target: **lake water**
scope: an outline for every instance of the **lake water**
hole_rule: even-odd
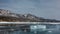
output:
[[[30,31],[29,32],[27,31],[22,31],[21,28],[16,28],[19,30],[11,31],[12,30],[8,31],[10,30],[3,30],[2,32],[0,27],[0,34],[60,34],[60,25],[56,24],[58,25],[48,24],[50,25],[45,24],[43,25],[34,25],[30,26]],[[9,28],[8,26],[7,28]],[[10,29],[12,29],[11,27]],[[14,27],[13,26],[13,28],[14,28]]]

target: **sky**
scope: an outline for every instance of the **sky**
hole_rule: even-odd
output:
[[[55,19],[60,20],[60,0],[0,0],[0,9],[4,9],[9,10],[14,13],[23,14],[28,14],[29,13],[35,15],[39,17],[42,17],[48,19]]]

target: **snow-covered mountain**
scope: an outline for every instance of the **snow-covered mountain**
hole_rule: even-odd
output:
[[[38,17],[34,15],[30,14],[25,14],[21,15],[23,14],[18,14],[12,13],[12,12],[8,10],[0,9],[0,19],[9,21],[9,20],[12,21],[18,21],[22,22],[20,21],[27,22],[60,22],[60,21],[53,19],[46,19],[42,17]],[[5,19],[3,19],[3,18],[4,18]]]

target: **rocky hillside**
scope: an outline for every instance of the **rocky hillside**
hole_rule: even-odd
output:
[[[53,19],[45,19],[41,17],[38,17],[34,15],[28,14],[24,14],[26,15],[12,13],[12,12],[8,10],[0,9],[0,22],[4,22],[2,21],[7,22],[5,21],[10,22],[60,22],[60,21]]]

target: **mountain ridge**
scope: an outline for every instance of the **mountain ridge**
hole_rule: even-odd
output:
[[[22,14],[24,15],[20,14],[13,13],[8,10],[0,9],[0,18],[4,17],[3,21],[4,19],[7,20],[5,19],[9,20],[8,19],[12,19],[16,21],[16,20],[20,22],[22,21],[23,22],[60,22],[59,20],[51,19],[46,19],[42,17],[38,17],[34,15],[30,14]],[[12,21],[13,20],[11,20],[11,21]]]

